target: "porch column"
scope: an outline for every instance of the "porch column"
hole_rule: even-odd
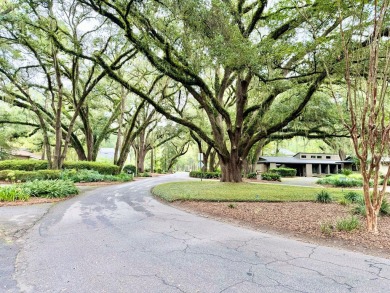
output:
[[[311,177],[313,176],[312,169],[312,164],[306,164],[306,177]]]

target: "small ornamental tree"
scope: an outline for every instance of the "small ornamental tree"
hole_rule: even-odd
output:
[[[349,115],[344,117],[343,121],[351,136],[355,152],[360,164],[360,168],[363,179],[363,187],[366,212],[367,230],[374,233],[378,233],[378,226],[377,219],[387,186],[387,182],[390,175],[390,167],[384,175],[384,183],[382,187],[379,186],[381,161],[388,153],[390,142],[389,136],[390,132],[390,116],[389,107],[390,97],[388,89],[390,66],[389,19],[389,0],[376,1],[355,11],[359,11],[357,18],[340,21],[341,34],[345,64],[346,99]],[[367,31],[364,21],[364,13],[372,19],[371,31]],[[370,190],[370,180],[374,181],[372,190]],[[363,4],[357,3],[358,7]]]

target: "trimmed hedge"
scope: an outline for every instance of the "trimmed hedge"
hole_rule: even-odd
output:
[[[110,175],[119,174],[119,167],[113,164],[88,161],[79,161],[75,162],[64,162],[63,167],[65,169],[71,169],[82,170],[80,169],[94,170],[102,174]]]
[[[74,169],[78,170],[85,169],[98,171],[101,174],[113,175],[114,174],[119,174],[119,167],[115,165],[106,163],[95,162],[87,161],[77,161],[73,162],[71,161],[69,162],[64,162],[63,167],[65,169]],[[41,160],[6,160],[4,161],[0,161],[0,170],[9,170],[30,171],[43,170],[48,169],[48,162]]]
[[[12,170],[31,171],[48,169],[48,163],[47,161],[39,160],[7,160],[3,161],[0,161],[0,170]]]
[[[220,179],[221,177],[221,173],[219,172],[205,172],[195,171],[191,171],[189,174],[190,177],[196,178],[213,179]]]
[[[261,176],[262,180],[273,181],[281,181],[281,177],[279,173],[269,172],[265,173],[262,173]]]
[[[269,172],[273,173],[277,173],[282,177],[292,177],[296,176],[297,170],[293,168],[276,168],[274,169],[270,169]]]
[[[10,181],[23,182],[36,180],[59,179],[61,174],[61,170],[43,170],[31,171],[9,170],[4,170],[0,171],[0,180]]]

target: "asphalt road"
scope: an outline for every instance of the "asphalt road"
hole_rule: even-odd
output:
[[[14,284],[3,292],[241,292],[390,292],[390,260],[300,242],[241,228],[184,212],[163,204],[151,197],[149,191],[151,187],[162,182],[186,179],[184,174],[180,174],[148,179],[121,185],[103,187],[83,194],[70,200],[56,204],[19,240],[20,249],[15,262]]]

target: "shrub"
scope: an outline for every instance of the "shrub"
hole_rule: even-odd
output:
[[[112,181],[116,181],[125,182],[130,181],[133,179],[133,175],[123,173],[116,175],[104,175],[94,170],[91,170],[83,169],[78,171],[74,170],[64,170],[61,174],[60,178],[63,180],[69,180],[76,183],[81,182],[91,182]]]
[[[326,223],[321,223],[320,225],[321,233],[327,235],[327,236],[331,236],[332,233],[334,229],[334,227],[331,223],[325,222]]]
[[[61,171],[57,170],[43,170],[31,171],[9,170],[4,170],[0,171],[0,180],[15,181],[21,182],[32,181],[38,179],[38,180],[53,179],[59,179],[60,177]]]
[[[355,203],[359,201],[362,197],[359,193],[352,191],[351,191],[346,194],[345,194],[344,198],[349,201],[353,203]]]
[[[352,202],[344,198],[341,199],[337,202],[341,205],[346,206],[350,204]]]
[[[103,175],[96,171],[94,170],[82,169],[77,171],[73,170],[63,170],[61,179],[66,180],[70,180],[77,183],[80,182],[97,182],[104,181],[104,175]]]
[[[317,193],[316,197],[316,201],[322,203],[330,203],[332,200],[331,194],[327,191],[326,190],[322,190],[318,193]]]
[[[47,161],[39,160],[3,160],[5,161],[0,161],[0,170],[19,170],[28,171],[41,170],[48,169],[48,163]]]
[[[6,186],[4,187],[0,187],[0,201],[13,201],[20,200],[27,201],[29,198],[30,197],[28,193],[24,189],[19,186]]]
[[[341,174],[346,175],[344,176],[348,176],[352,174],[353,173],[352,170],[348,169],[341,169]]]
[[[221,177],[221,173],[219,172],[205,172],[195,171],[191,171],[189,175],[190,177],[197,178],[214,179],[219,179]]]
[[[342,177],[336,176],[329,176],[331,177],[326,177],[318,180],[317,183],[320,184],[331,185],[335,187],[359,187],[363,186],[363,183],[361,179],[353,178]]]
[[[386,198],[383,198],[383,199],[380,210],[381,215],[389,216],[390,214],[390,205]]]
[[[126,182],[131,181],[133,180],[133,176],[134,175],[130,174],[121,173],[117,175],[104,175],[104,181],[111,181]]]
[[[87,161],[79,161],[75,162],[64,162],[63,167],[63,168],[81,170],[81,169],[94,170],[100,173],[101,174],[105,174],[109,175],[118,174],[119,172],[119,167],[115,165],[106,163],[95,162]]]
[[[136,166],[132,165],[126,165],[125,167],[124,165],[123,172],[130,174],[129,173],[135,174],[136,172]]]
[[[277,173],[282,177],[292,177],[296,176],[296,174],[297,170],[293,168],[277,168],[275,169],[270,169],[269,172],[276,173]]]
[[[263,173],[261,174],[261,178],[262,180],[273,181],[281,181],[281,175],[277,173],[269,172],[265,172],[267,173]]]
[[[248,179],[257,179],[257,173],[255,172],[251,173],[248,173],[247,176]]]
[[[153,177],[149,174],[151,173],[145,172],[144,173],[140,173],[138,174],[140,178],[141,177]]]
[[[339,219],[336,224],[336,227],[338,231],[348,231],[346,232],[352,231],[359,228],[360,226],[359,218],[352,216],[348,218]]]
[[[75,186],[73,182],[69,180],[37,180],[25,183],[21,185],[24,191],[31,196],[37,197],[58,198],[65,197],[71,195],[78,194],[78,190]]]
[[[357,202],[357,204],[353,210],[353,213],[356,214],[363,216],[366,216],[366,211],[365,202],[363,197],[360,197]],[[381,205],[380,211],[380,215],[385,216],[389,216],[390,214],[390,204],[386,198],[384,198]]]

